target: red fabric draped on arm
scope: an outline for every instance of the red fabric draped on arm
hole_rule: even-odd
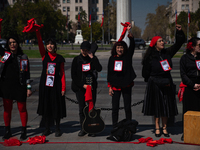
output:
[[[183,94],[185,90],[186,89],[184,88],[188,86],[182,83],[184,82],[181,82],[179,86],[179,90],[178,95],[179,101],[180,103],[183,99]]]
[[[93,109],[94,105],[93,104],[92,91],[92,87],[88,85],[86,89],[85,97],[85,101],[88,102],[89,107],[89,111],[91,111]]]

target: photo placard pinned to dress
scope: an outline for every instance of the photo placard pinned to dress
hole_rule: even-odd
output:
[[[114,63],[114,71],[122,71],[123,65],[123,61],[117,61],[117,59]]]
[[[162,67],[164,71],[168,71],[172,70],[172,69],[169,64],[167,59],[160,61]]]
[[[83,72],[90,71],[91,67],[90,68],[90,63],[86,64],[82,64],[82,70]]]
[[[20,62],[20,70],[23,71],[28,71],[28,60],[26,59],[21,59]]]
[[[6,51],[4,55],[2,57],[0,61],[0,62],[5,63],[9,58],[11,54],[12,53],[10,53]]]
[[[54,76],[50,75],[47,75],[46,80],[46,86],[53,87],[54,85]]]
[[[196,60],[196,65],[198,70],[200,70],[200,60]]]
[[[55,75],[55,73],[56,63],[48,63],[47,66],[47,75]]]

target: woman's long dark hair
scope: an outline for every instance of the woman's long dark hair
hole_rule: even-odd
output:
[[[55,47],[54,49],[55,53],[57,50],[57,46],[56,41],[52,38],[48,38],[45,42],[46,47],[49,43],[50,42],[52,42]],[[48,53],[47,47],[46,50]]]
[[[113,47],[111,51],[111,54],[112,56],[117,55],[116,48],[118,46],[123,46],[124,50],[124,54],[126,54],[128,50],[128,46],[127,45],[124,41],[119,41],[121,42],[116,42]]]
[[[157,56],[155,54],[157,51],[155,47],[156,46],[152,47],[149,46],[144,55],[142,61],[142,65],[146,64],[144,63],[150,60],[151,58]]]
[[[9,45],[9,41],[10,39],[14,39],[18,45],[17,51],[17,55],[21,55],[24,54],[22,48],[21,50],[20,44],[17,38],[13,36],[11,36],[8,38],[7,39],[5,47],[7,51],[10,51]]]
[[[196,37],[192,37],[188,42],[188,43],[191,42],[192,42],[192,47],[194,47],[198,44],[197,43],[200,39],[200,38]],[[191,50],[187,48],[186,51],[186,53],[191,53]]]

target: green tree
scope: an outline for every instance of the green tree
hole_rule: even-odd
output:
[[[150,38],[150,39],[155,36],[158,35],[164,38],[162,39],[165,39],[166,35],[166,31],[169,25],[169,21],[167,16],[165,15],[166,13],[166,6],[162,5],[158,5],[158,6],[155,11],[156,11],[155,15],[154,13],[148,13],[146,19],[146,26],[147,24],[145,31],[144,29],[143,39],[145,39]]]
[[[19,0],[12,6],[14,7],[7,7],[1,14],[3,20],[2,25],[2,37],[6,38],[10,35],[14,34],[17,35],[20,40],[35,38],[37,38],[36,37],[35,33],[31,33],[27,34],[28,33],[22,33],[23,29],[27,24],[27,20],[34,18],[36,19],[38,24],[44,24],[44,28],[41,29],[42,39],[46,39],[49,37],[55,37],[56,34],[61,34],[61,37],[57,40],[61,40],[64,32],[65,30],[66,21],[66,17],[62,15],[61,11],[59,10],[55,11],[55,10],[52,6],[52,4],[48,1],[44,1],[40,0],[36,3],[34,3],[27,1],[23,0]],[[56,0],[52,0],[51,2],[56,2]]]
[[[132,34],[133,34],[135,38],[141,38],[141,30],[142,32],[141,28],[140,28],[136,26],[132,27],[131,31],[132,29]]]

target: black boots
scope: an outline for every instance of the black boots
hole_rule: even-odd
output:
[[[26,139],[27,137],[26,133],[27,135],[26,127],[22,127],[22,129],[20,139],[22,141]]]
[[[10,126],[6,126],[5,129],[5,134],[2,138],[3,142],[5,139],[10,139],[8,138],[12,137],[11,130],[10,131]]]

